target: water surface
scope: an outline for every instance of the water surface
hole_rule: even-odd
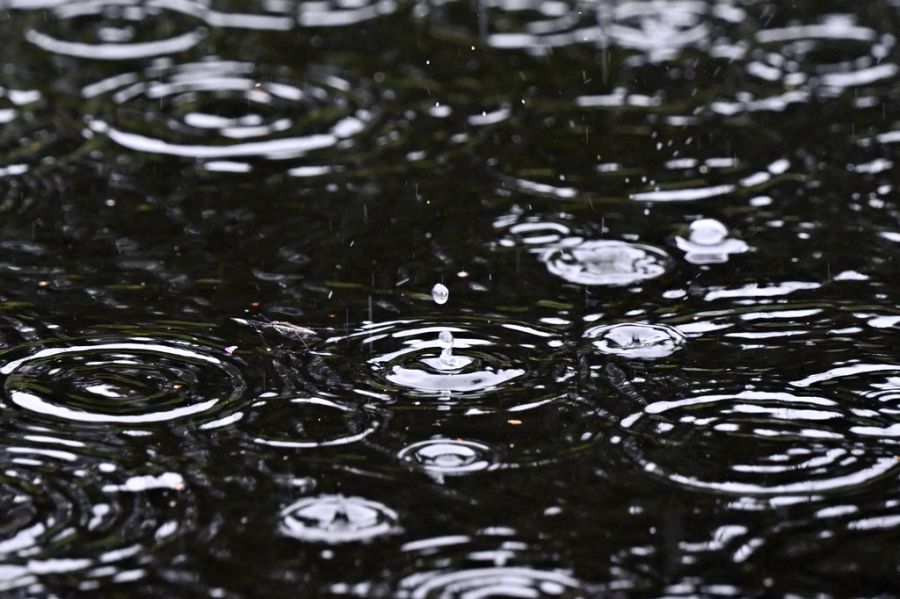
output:
[[[441,597],[762,596],[890,596],[900,586],[900,395],[897,168],[900,5],[894,2],[719,0],[334,0],[0,0],[0,507],[0,591],[3,595]]]

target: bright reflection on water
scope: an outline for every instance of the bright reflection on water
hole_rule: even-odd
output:
[[[898,144],[900,140],[900,2],[732,0],[0,0],[0,596],[408,597],[891,596],[898,587],[900,432]]]

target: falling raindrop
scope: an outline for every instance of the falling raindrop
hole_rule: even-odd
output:
[[[449,297],[449,291],[447,287],[440,283],[438,283],[433,286],[432,291],[432,297],[435,302],[439,305],[443,305],[448,301]]]

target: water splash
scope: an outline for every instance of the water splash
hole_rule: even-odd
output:
[[[469,321],[457,318],[438,321],[408,319],[365,325],[347,337],[336,337],[325,341],[327,346],[339,354],[351,356],[354,364],[346,376],[363,388],[387,394],[398,393],[409,399],[431,397],[452,403],[463,401],[470,407],[483,404],[477,399],[485,395],[485,407],[499,405],[487,400],[490,395],[507,396],[526,395],[533,394],[549,387],[536,379],[544,366],[554,369],[553,365],[545,360],[534,362],[530,355],[539,349],[549,356],[560,356],[562,341],[552,331],[507,320],[483,320]],[[525,380],[534,380],[536,385],[525,393]],[[348,349],[347,342],[354,344]]]
[[[336,495],[320,495],[299,500],[282,510],[279,530],[281,534],[301,541],[331,544],[351,543],[371,540],[400,532],[398,514],[383,504],[359,497]]]
[[[662,250],[648,245],[609,240],[589,240],[571,239],[541,251],[540,258],[545,264],[550,272],[569,282],[584,285],[621,286],[631,286],[661,276],[669,269],[671,261],[668,255]]]
[[[488,445],[476,441],[460,439],[436,438],[411,444],[403,448],[398,454],[399,459],[412,463],[429,473],[438,477],[463,475],[490,469],[497,461],[496,451]]]
[[[686,337],[677,328],[666,325],[654,325],[638,323],[620,323],[589,328],[584,335],[601,353],[621,356],[626,358],[651,360],[666,357],[679,350],[686,343]]]

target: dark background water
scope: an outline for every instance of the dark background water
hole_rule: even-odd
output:
[[[589,1],[545,0],[434,1],[0,0],[0,454],[0,593],[12,596],[135,595],[441,597],[750,596],[891,596],[900,590],[900,399],[897,171],[899,5],[895,2],[704,0]],[[436,282],[449,288],[446,304],[431,299]]]

